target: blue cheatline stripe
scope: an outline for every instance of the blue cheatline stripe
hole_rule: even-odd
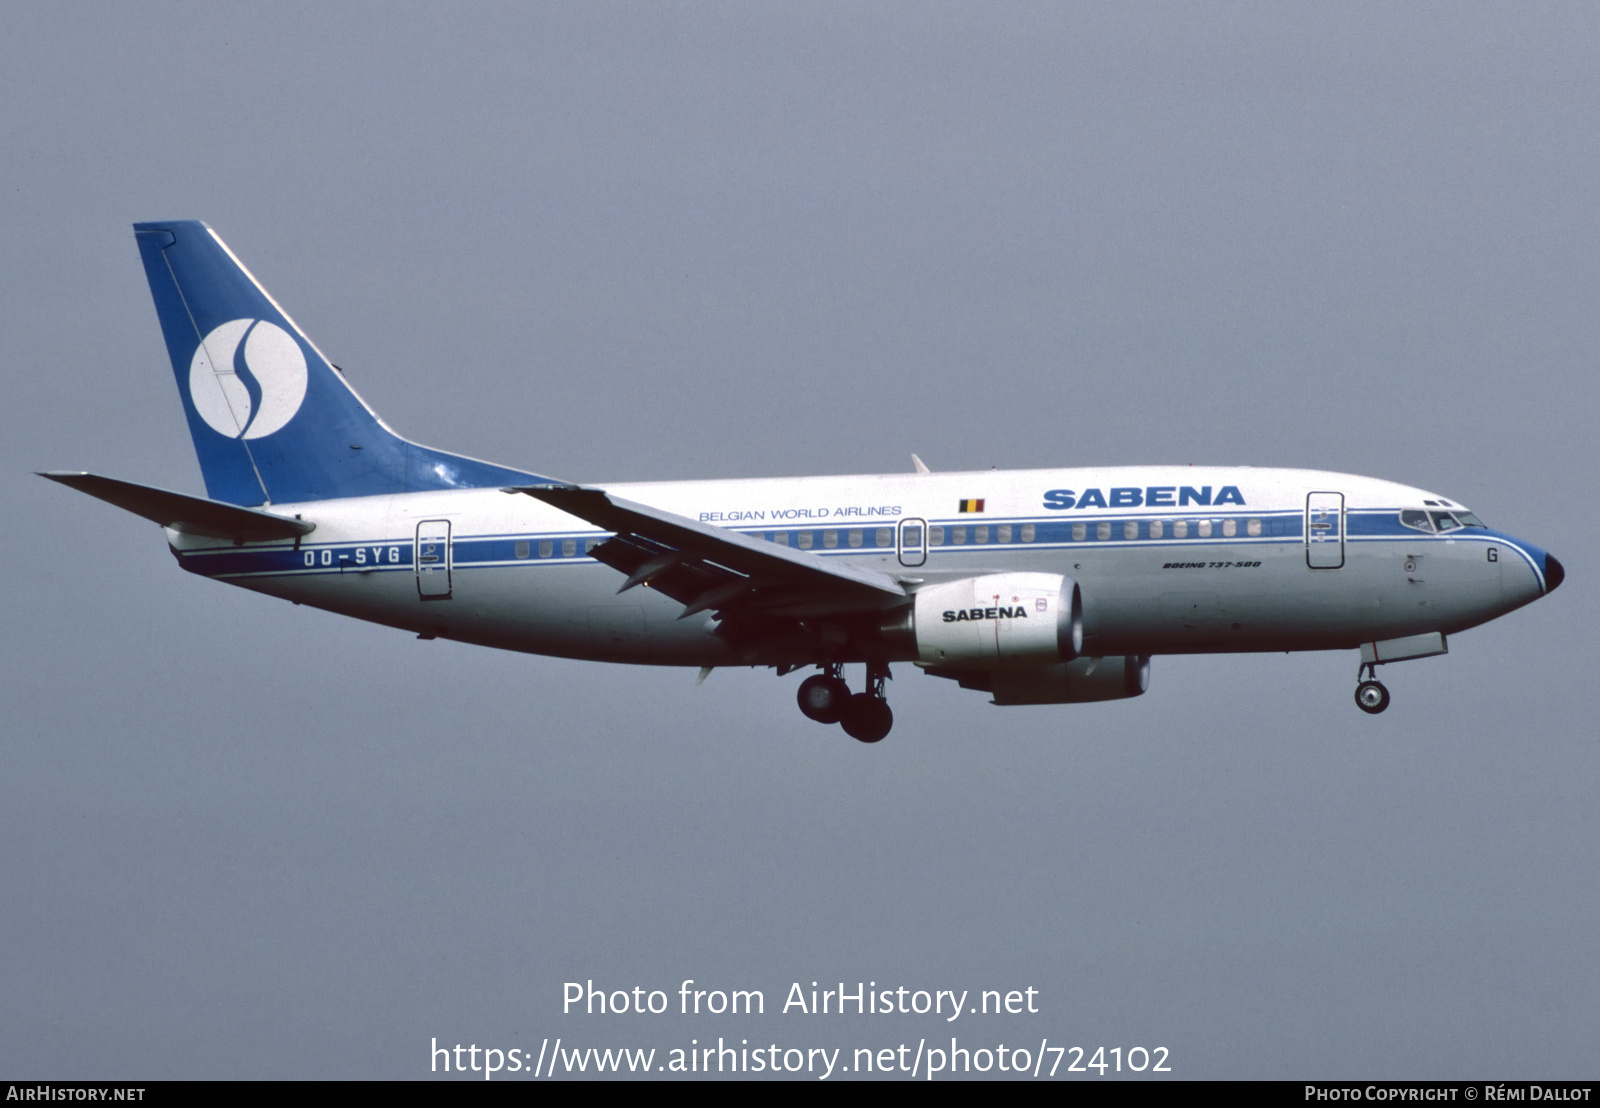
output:
[[[414,540],[409,537],[385,542],[284,544],[270,547],[221,547],[182,552],[186,568],[210,577],[293,576],[402,571],[414,569]],[[555,532],[522,536],[464,537],[452,541],[452,564],[454,568],[500,565],[574,564],[593,561],[585,551],[586,543],[602,541],[607,535],[594,532]],[[552,543],[552,555],[540,558],[538,551],[540,541]],[[528,558],[517,558],[515,546],[522,542],[528,543]],[[575,543],[574,554],[562,554],[562,542]]]
[[[930,545],[928,555],[1000,550],[1185,549],[1270,545],[1302,542],[1302,511],[1283,511],[1249,515],[1113,516],[995,518],[978,525],[970,519],[929,521],[932,526],[989,526],[991,533],[1003,523],[1013,526],[1013,541]],[[379,542],[306,543],[255,547],[222,546],[183,552],[184,567],[210,577],[287,576],[413,571],[414,536]],[[491,534],[462,536],[452,541],[452,568],[475,568],[572,565],[591,562],[585,546],[611,538],[609,532],[569,531]],[[1399,524],[1397,510],[1348,512],[1346,542],[1363,544],[1404,539],[1411,542],[1472,541],[1508,547],[1525,560],[1544,588],[1540,558],[1518,541],[1499,533],[1473,527],[1442,534],[1425,533]],[[1234,519],[1244,531],[1246,520],[1261,519],[1267,531],[1273,522],[1281,523],[1283,534],[1148,538],[1150,522],[1158,520],[1167,526],[1179,519],[1189,521]],[[815,544],[808,552],[821,557],[894,556],[896,546],[848,546],[848,531],[861,529],[864,541],[877,525],[860,527],[756,528],[729,529],[750,537],[765,537],[781,531],[788,534],[795,549],[799,531],[840,531],[845,544],[831,549]],[[1100,522],[1113,525],[1112,538],[1071,538],[1073,524],[1083,524],[1089,536]],[[1122,524],[1136,522],[1141,538],[1122,539]],[[1020,542],[1020,526],[1032,523],[1036,539]],[[538,557],[541,542],[552,543],[551,556]],[[516,557],[517,543],[528,543],[529,556]],[[575,542],[575,553],[562,555],[561,543]]]

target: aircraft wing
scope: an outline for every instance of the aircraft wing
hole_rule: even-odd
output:
[[[908,592],[894,577],[879,571],[845,564],[713,526],[617,497],[599,489],[570,485],[507,487],[506,492],[525,494],[616,534],[590,552],[592,557],[626,575],[621,591],[644,584],[685,605],[681,618],[706,610],[798,618],[883,610],[905,600]]]
[[[181,532],[231,540],[238,543],[297,538],[314,530],[315,524],[262,511],[82,472],[70,471],[48,471],[39,475],[108,502],[151,521]]]

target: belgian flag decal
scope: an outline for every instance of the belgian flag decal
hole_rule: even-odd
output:
[[[985,509],[985,500],[981,498],[977,499],[963,499],[959,501],[959,513],[982,513]]]

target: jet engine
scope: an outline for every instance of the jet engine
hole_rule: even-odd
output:
[[[916,661],[927,666],[987,670],[1042,666],[1070,661],[1078,656],[1083,642],[1082,600],[1077,583],[1058,574],[1016,572],[981,576],[923,586],[915,593],[912,624]]]

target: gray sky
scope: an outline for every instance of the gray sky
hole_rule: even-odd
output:
[[[887,1046],[918,1038],[1170,1048],[1178,1077],[1569,1077],[1596,1073],[1597,932],[1595,479],[1600,13],[1587,4],[1119,4],[8,6],[0,20],[0,491],[6,507],[0,811],[0,1076],[408,1077],[426,1074],[429,1043],[681,1046],[721,1035],[798,1046]],[[416,639],[183,575],[151,525],[30,475],[65,467],[203,491],[129,225],[165,217],[208,220],[395,429],[423,442],[578,481],[903,471],[913,449],[937,469],[1193,461],[1334,468],[1433,488],[1561,557],[1570,577],[1554,597],[1451,641],[1451,654],[1386,670],[1395,705],[1381,718],[1355,710],[1353,654],[1156,659],[1151,693],[1123,704],[1007,709],[899,666],[892,737],[870,749],[798,715],[792,677],[597,666]],[[561,983],[591,978],[612,987],[761,987],[773,1014],[792,980],[1040,990],[1040,1015],[978,1021],[561,1017]]]

